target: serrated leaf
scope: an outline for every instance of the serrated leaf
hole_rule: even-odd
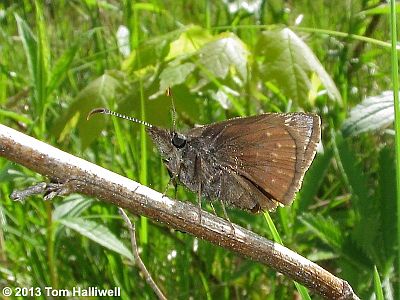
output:
[[[361,103],[354,107],[350,112],[348,119],[344,123],[342,129],[344,136],[353,136],[365,132],[383,129],[393,123],[394,119],[394,110],[393,93],[390,91],[384,91],[381,95],[368,97]]]
[[[347,140],[338,135],[336,138],[337,140],[337,147],[342,165],[352,193],[352,204],[356,210],[358,219],[351,234],[352,239],[358,243],[358,246],[362,248],[366,253],[371,254],[371,250],[377,245],[376,240],[378,232],[377,222],[379,222],[379,214],[376,214],[376,196],[371,193],[367,178],[361,167],[359,162],[353,152],[352,152]]]
[[[178,38],[182,32],[184,32],[191,27],[184,27],[179,29],[157,37],[155,38],[146,40],[135,49],[131,49],[131,52],[127,59],[123,61],[122,66],[122,70],[127,72],[132,71],[138,70],[151,65],[155,65],[159,63],[165,59],[169,52],[170,43]]]
[[[238,37],[231,33],[222,33],[215,40],[204,45],[199,51],[199,63],[205,67],[208,71],[212,72],[215,77],[224,79],[227,75],[231,67],[234,67],[242,78],[243,79],[247,79],[247,63],[248,51],[245,45]]]
[[[365,268],[370,270],[373,266],[374,265],[370,257],[364,249],[359,246],[359,243],[354,241],[351,237],[348,236],[344,239],[341,251],[342,255],[346,257],[353,265],[357,263],[360,267]],[[351,272],[355,272],[356,269],[353,267]]]
[[[390,256],[391,257],[395,256],[396,238],[396,179],[396,175],[394,161],[394,149],[387,147],[383,148],[379,154],[379,167],[378,174],[380,198],[379,204],[381,225],[380,226],[382,236],[385,260],[388,261]]]
[[[305,211],[308,206],[312,204],[316,196],[320,186],[324,180],[324,176],[328,169],[333,156],[333,152],[331,148],[329,148],[323,153],[318,153],[309,169],[305,175],[301,189],[299,192],[298,196],[300,199],[299,204],[299,211]]]
[[[127,258],[133,261],[133,256],[131,251],[106,227],[96,222],[87,220],[82,218],[69,218],[65,219],[59,219],[58,221],[65,226],[75,231],[104,247],[110,250],[114,251]]]
[[[300,221],[310,230],[316,234],[321,240],[334,249],[337,250],[341,249],[343,241],[342,231],[339,225],[332,218],[319,215],[312,215],[308,213],[300,217]]]
[[[94,118],[89,122],[85,119],[90,110],[94,108],[103,106],[108,107],[108,102],[112,99],[116,98],[119,89],[122,85],[118,79],[108,74],[104,74],[90,83],[77,95],[66,111],[50,131],[61,139],[66,136],[62,132],[70,132],[71,128],[77,126],[82,142],[82,148],[86,148],[97,136],[105,126],[105,122],[104,118]]]
[[[161,72],[160,77],[160,91],[165,91],[168,87],[172,87],[179,84],[183,83],[186,79],[193,71],[195,69],[195,65],[192,63],[185,63],[181,64],[176,62],[172,63],[171,63]]]
[[[165,60],[170,60],[174,59],[178,57],[191,55],[198,51],[205,43],[211,41],[212,37],[208,31],[203,28],[199,26],[189,26],[186,31],[182,32],[179,37],[179,38],[172,42],[171,43],[169,52]]]
[[[285,29],[269,31],[263,32],[256,46],[256,57],[263,57],[259,64],[260,76],[266,81],[274,81],[283,91],[286,96],[302,106],[307,102],[309,92],[312,88],[311,76],[314,72],[319,78],[326,89],[329,96],[334,99],[341,101],[341,96],[333,81],[312,51],[296,34],[286,27]]]

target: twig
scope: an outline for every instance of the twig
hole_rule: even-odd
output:
[[[0,124],[0,156],[29,168],[58,182],[68,182],[68,190],[99,198],[105,202],[114,204],[138,215],[144,215],[156,222],[161,222],[172,228],[189,233],[195,236],[264,264],[300,283],[327,299],[359,299],[347,282],[335,276],[314,263],[285,247],[264,238],[235,224],[235,234],[231,235],[231,228],[228,222],[203,210],[202,213],[202,223],[197,222],[199,218],[197,207],[190,203],[171,199],[145,186],[82,159],[76,157],[26,135]]]
[[[26,188],[22,190],[13,191],[10,196],[11,199],[15,201],[22,201],[26,198],[35,195],[43,194],[44,200],[50,200],[56,196],[61,196],[70,194],[74,190],[69,187],[73,185],[66,183],[73,180],[68,180],[63,183],[51,183],[41,182],[32,186]]]
[[[158,298],[163,300],[167,300],[167,299],[162,292],[153,279],[140,257],[136,240],[135,229],[135,224],[132,223],[129,218],[125,212],[122,208],[118,208],[120,214],[123,218],[126,223],[127,223],[129,229],[131,241],[132,250],[135,261],[135,262],[143,274],[147,283],[148,283],[158,297]]]

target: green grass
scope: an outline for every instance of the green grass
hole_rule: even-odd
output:
[[[395,134],[396,156],[396,175],[397,205],[397,230],[398,228],[397,244],[400,245],[400,179],[400,109],[399,96],[398,71],[397,38],[397,26],[396,9],[396,5],[395,1],[391,1],[390,10],[391,37],[392,45],[391,60],[392,58],[392,75],[394,103],[395,121]],[[398,260],[398,265],[400,268],[400,249],[399,247]]]
[[[394,25],[396,21],[389,5],[377,6],[380,1],[261,1],[261,8],[255,12],[243,10],[230,11],[224,1],[148,1],[144,3],[127,1],[55,1],[45,5],[40,1],[20,1],[0,2],[0,122],[163,192],[168,182],[168,173],[141,126],[101,116],[86,121],[86,115],[93,107],[104,106],[167,128],[171,128],[171,99],[165,95],[165,87],[172,87],[177,113],[177,128],[181,130],[238,116],[253,115],[263,112],[310,111],[320,114],[323,122],[323,146],[306,176],[301,191],[291,207],[279,209],[266,218],[233,209],[227,210],[231,219],[265,237],[276,240],[348,281],[361,298],[397,299],[399,295],[400,244],[398,211],[399,172],[398,146],[399,117],[392,126],[391,98],[383,91],[398,90],[395,50],[390,60],[389,27],[392,23],[392,44],[396,45]],[[131,261],[129,234],[115,208],[77,194],[44,203],[40,197],[33,197],[23,203],[14,203],[9,198],[10,192],[42,180],[41,176],[0,158],[0,286],[50,286],[64,288],[96,286],[100,288],[121,287],[123,299],[149,299],[155,296]],[[140,249],[145,264],[168,298],[185,299],[289,299],[300,293],[303,300],[309,297],[300,286],[298,291],[293,282],[270,269],[235,255],[215,246],[141,217],[137,223]],[[130,48],[130,56],[121,54],[116,33],[121,24],[130,31],[124,45]],[[177,198],[196,202],[196,195],[179,187]],[[294,23],[301,14],[304,18],[300,24]],[[218,202],[215,209],[222,214]],[[204,202],[204,209],[212,209]]]

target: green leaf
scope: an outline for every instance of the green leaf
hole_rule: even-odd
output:
[[[380,95],[366,98],[363,102],[354,107],[350,112],[348,119],[344,123],[342,129],[344,136],[354,136],[364,132],[380,130],[392,124],[394,120],[394,110],[393,93],[390,91],[385,91]]]
[[[218,102],[221,106],[222,108],[227,109],[232,106],[233,102],[232,101],[233,97],[238,97],[239,93],[225,85],[220,85],[216,91],[212,90],[209,91],[211,98]]]
[[[62,81],[67,75],[67,73],[80,46],[81,40],[80,41],[74,42],[62,55],[57,61],[54,66],[49,76],[49,81],[47,90],[49,95],[53,91],[60,85]]]
[[[19,35],[22,41],[27,59],[28,68],[30,75],[30,79],[35,97],[34,98],[34,109],[39,119],[44,117],[42,114],[44,110],[44,106],[47,98],[47,89],[46,87],[47,83],[48,69],[50,56],[43,17],[42,7],[39,2],[35,4],[36,11],[36,18],[38,34],[38,40],[30,29],[27,23],[17,14],[15,14]]]
[[[331,218],[320,215],[314,215],[307,213],[299,217],[301,222],[311,231],[315,233],[322,241],[337,251],[337,250],[341,249],[343,242],[343,238],[342,231],[339,225],[336,221]]]
[[[348,140],[342,138],[338,134],[337,139],[337,146],[340,158],[349,186],[352,196],[351,200],[353,205],[356,210],[358,219],[356,224],[352,232],[351,236],[365,252],[371,254],[371,250],[376,247],[376,240],[378,233],[378,228],[377,223],[379,217],[376,213],[376,197],[372,192],[366,176],[358,160],[348,144]]]
[[[109,103],[116,98],[121,86],[120,80],[109,74],[105,74],[90,83],[77,95],[64,114],[57,122],[51,131],[54,135],[58,136],[60,141],[64,140],[76,125],[78,129],[82,143],[83,150],[85,148],[94,140],[104,127],[106,120],[103,118],[92,118],[89,123],[86,119],[86,117],[93,108],[102,106],[109,107]]]
[[[117,237],[106,227],[93,221],[91,221],[81,218],[68,218],[66,219],[59,219],[58,221],[65,226],[75,231],[104,247],[110,250],[114,251],[127,258],[133,261],[133,256],[130,250],[122,243],[118,237]]]
[[[308,254],[307,257],[308,259],[314,262],[330,260],[337,259],[339,255],[337,251],[323,251],[315,249],[312,253]]]
[[[369,255],[365,252],[363,248],[360,248],[359,243],[354,241],[351,237],[347,236],[344,240],[342,245],[341,252],[342,256],[346,257],[349,263],[353,264],[351,272],[358,273],[360,269],[368,270],[369,273],[374,264]],[[358,270],[353,267],[357,266]],[[355,274],[353,277],[355,278]]]
[[[194,123],[198,123],[201,120],[199,112],[201,111],[201,107],[202,103],[198,101],[196,101],[196,97],[190,91],[186,85],[177,85],[173,90],[174,100],[176,108],[180,115],[182,115],[187,118],[190,118]],[[161,104],[159,102],[158,107],[154,106],[153,110],[154,116],[156,115],[161,115],[160,108]],[[182,121],[178,118],[178,124]],[[170,107],[168,104],[167,108],[170,109]],[[171,122],[167,125],[171,126]],[[166,115],[169,112],[165,112]],[[159,112],[158,114],[155,112]],[[151,102],[153,101],[148,101]]]
[[[145,3],[137,2],[139,3],[134,3],[133,6],[134,10],[139,11],[146,11],[150,12],[155,13],[165,14],[170,17],[168,10],[164,10],[161,5],[157,5],[156,3]]]
[[[383,291],[381,282],[377,267],[375,265],[374,268],[374,288],[375,292],[376,300],[384,300]]]
[[[373,8],[362,11],[359,13],[357,14],[360,15],[367,15],[386,14],[390,14],[390,4],[386,3],[384,3]],[[397,3],[396,5],[396,9],[397,13],[400,13],[400,3]]]
[[[264,212],[263,214],[266,221],[273,237],[274,241],[280,244],[283,244],[282,240],[278,232],[274,223],[273,222],[271,217],[270,216],[269,212]]]
[[[37,50],[37,43],[36,38],[30,29],[27,23],[21,18],[20,18],[18,14],[15,14],[15,18],[17,23],[18,31],[20,37],[24,48],[27,59],[28,70],[30,74],[31,80],[31,84],[36,81],[36,75],[37,57],[38,59]]]
[[[235,35],[231,33],[224,33],[217,36],[215,40],[204,45],[199,51],[199,57],[198,62],[205,68],[212,73],[215,77],[224,79],[228,74],[229,70],[233,67],[237,70],[242,79],[247,80],[247,63],[248,51],[245,44]]]
[[[263,214],[265,219],[266,219],[267,223],[272,234],[275,242],[283,245],[282,239],[281,238],[268,212],[264,212]],[[305,287],[294,281],[296,288],[299,292],[301,295],[303,297],[301,298],[306,300],[311,299],[308,293],[308,291]]]
[[[195,65],[192,63],[185,63],[181,64],[181,63],[177,61],[173,61],[161,72],[160,77],[160,91],[163,92],[169,87],[172,87],[179,84],[183,83],[186,79],[193,71],[195,69]]]
[[[57,205],[53,212],[53,220],[57,220],[68,217],[75,217],[79,215],[89,207],[90,207],[93,202],[93,200],[88,199],[78,194],[73,194],[73,195],[66,197],[61,204]]]
[[[298,283],[294,281],[294,283],[303,300],[311,300],[311,298],[309,294],[308,295],[308,291],[307,288]]]
[[[308,98],[309,92],[312,88],[311,76],[313,72],[318,76],[330,97],[341,102],[341,96],[333,81],[312,51],[297,35],[288,28],[285,28],[280,30],[266,31],[262,33],[256,47],[256,57],[259,57],[258,63],[260,75],[263,80],[275,82],[283,91],[285,95],[299,105],[304,106]]]
[[[135,49],[132,49],[131,53],[127,59],[122,63],[122,70],[129,72],[141,69],[148,66],[154,66],[158,64],[163,61],[170,51],[170,43],[175,40],[184,32],[190,29],[192,27],[184,27],[166,34],[155,37],[155,38],[146,40]]]
[[[325,153],[318,153],[313,162],[310,168],[305,175],[303,183],[298,195],[300,199],[299,204],[299,210],[302,211],[306,210],[307,207],[312,204],[325,177],[325,175],[328,169],[333,156],[332,148],[328,148],[330,149],[325,149]]]
[[[53,212],[53,220],[55,221],[63,219],[71,218],[79,216],[83,212],[93,204],[93,200],[87,198],[81,195],[77,194],[73,194],[66,197],[63,202],[56,206]],[[54,233],[55,239],[55,244],[54,248],[59,250],[62,246],[62,238],[65,232],[64,233],[63,227],[57,226]]]
[[[378,174],[380,201],[379,200],[380,218],[381,223],[380,230],[384,246],[384,253],[385,261],[390,261],[389,257],[394,257],[396,253],[395,251],[396,243],[396,186],[395,179],[396,177],[394,163],[394,150],[391,146],[387,146],[381,150],[379,154],[379,167]],[[387,267],[391,268],[391,264]],[[380,271],[386,272],[386,270],[382,270]]]
[[[45,106],[48,94],[47,91],[47,82],[49,73],[50,57],[50,53],[47,35],[46,31],[47,27],[44,18],[43,6],[42,1],[35,0],[36,17],[37,35],[38,57],[36,69],[37,77],[36,75],[36,80],[34,83],[35,87],[36,99],[39,103],[40,111],[41,114]],[[40,117],[42,118],[45,116],[41,115]]]
[[[171,60],[177,58],[182,60],[182,57],[186,57],[196,53],[203,45],[212,40],[212,37],[208,31],[203,28],[199,26],[195,26],[191,25],[193,26],[188,26],[186,30],[179,35],[179,38],[171,42],[169,52],[165,60]]]
[[[0,116],[1,116],[12,119],[16,121],[24,123],[29,125],[32,124],[32,120],[23,115],[24,114],[14,112],[12,111],[0,109]]]

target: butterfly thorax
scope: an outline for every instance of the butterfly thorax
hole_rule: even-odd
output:
[[[221,181],[221,174],[226,171],[224,167],[218,163],[215,154],[215,148],[210,138],[201,136],[201,128],[197,128],[183,134],[157,127],[153,127],[148,129],[149,134],[159,150],[168,169],[172,177],[174,177],[191,191],[196,192],[201,191],[202,196],[210,199],[214,199],[220,197]]]

